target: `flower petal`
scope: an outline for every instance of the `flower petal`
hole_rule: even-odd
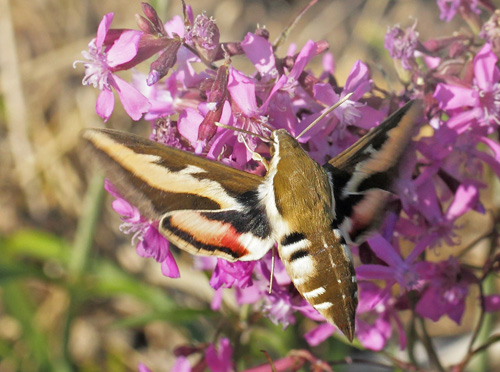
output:
[[[449,110],[461,108],[471,106],[475,106],[477,103],[477,98],[476,93],[473,89],[457,86],[447,84],[439,83],[436,87],[433,97],[437,99],[439,103],[439,107],[444,110]]]
[[[118,95],[126,113],[134,120],[139,120],[142,116],[142,114],[148,111],[151,105],[148,99],[143,95],[135,88],[127,82],[116,76],[114,76],[113,79],[114,84],[113,85],[117,91]]]
[[[107,54],[107,62],[110,67],[115,67],[130,61],[137,55],[138,47],[142,32],[137,31],[133,30],[128,30],[123,32],[120,36],[114,43],[109,50]]]
[[[494,295],[490,295],[484,296],[485,306],[485,310],[488,312],[493,312],[500,311],[500,295],[496,294]]]
[[[106,122],[112,114],[114,107],[114,103],[115,101],[113,92],[111,90],[104,88],[98,96],[96,103],[96,111],[99,116]]]
[[[272,71],[275,70],[275,60],[272,46],[270,42],[264,38],[256,35],[252,33],[247,33],[247,34],[241,43],[241,46],[245,53],[248,58],[259,72],[265,76],[271,74]]]
[[[381,259],[390,266],[395,268],[399,266],[403,261],[400,255],[389,242],[385,239],[378,233],[368,240],[371,250]]]
[[[328,323],[322,323],[312,330],[306,333],[304,337],[310,346],[316,346],[320,344],[328,338],[334,333],[336,327]]]
[[[97,48],[99,51],[102,47],[107,34],[113,19],[114,15],[113,13],[109,13],[105,15],[104,15],[98,27],[97,35],[95,44]]]
[[[174,278],[178,278],[180,277],[180,273],[177,265],[175,259],[170,251],[168,249],[166,259],[161,263],[161,270],[163,275],[167,277]]]
[[[385,280],[394,279],[395,275],[394,269],[386,266],[371,264],[364,264],[356,268],[356,275],[359,280],[364,279],[368,280],[370,279]]]
[[[301,73],[304,71],[305,67],[317,53],[317,46],[315,42],[311,40],[308,40],[297,56],[293,67],[288,77],[290,79],[298,80]]]
[[[446,213],[446,219],[453,220],[461,216],[471,209],[473,209],[479,200],[479,191],[477,185],[471,182],[463,182],[458,188],[455,194],[455,196]]]
[[[258,114],[258,109],[256,101],[255,86],[255,82],[250,78],[239,71],[231,67],[229,72],[229,76],[227,88],[233,101],[237,104],[245,116],[250,117]]]
[[[487,90],[491,89],[492,85],[499,81],[499,71],[496,65],[498,59],[492,51],[491,45],[487,42],[474,58],[474,67],[475,81],[479,88]]]

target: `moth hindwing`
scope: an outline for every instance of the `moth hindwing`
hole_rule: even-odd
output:
[[[217,256],[231,261],[260,259],[276,242],[282,260],[293,283],[302,296],[330,322],[334,324],[352,341],[355,328],[354,321],[357,302],[357,284],[349,247],[345,238],[355,239],[376,226],[383,208],[385,197],[397,172],[397,162],[411,138],[413,124],[419,114],[419,104],[409,103],[345,151],[322,167],[315,162],[289,133],[282,129],[274,131],[272,135],[273,154],[266,177],[260,177],[172,148],[133,135],[111,130],[90,129],[84,132],[83,137],[95,158],[106,170],[106,175],[124,198],[137,207],[144,216],[159,221],[159,230],[168,239],[180,248],[194,254]]]

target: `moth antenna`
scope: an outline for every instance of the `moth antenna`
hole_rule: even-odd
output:
[[[271,270],[270,281],[268,293],[271,294],[272,292],[272,288],[274,275],[275,259],[275,245],[273,245],[272,250],[272,255]]]
[[[350,93],[349,93],[341,99],[338,102],[331,106],[315,120],[297,136],[294,138],[297,140],[302,136],[315,125],[327,115],[345,102],[352,96],[353,92],[352,92]]]
[[[241,128],[239,128],[232,126],[223,124],[219,122],[215,122],[215,125],[219,127],[232,130],[250,135],[258,138],[267,143],[271,142],[271,139],[260,135],[256,133],[251,132]]]

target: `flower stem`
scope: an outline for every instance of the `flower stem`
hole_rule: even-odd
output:
[[[84,202],[84,209],[79,221],[69,263],[69,271],[73,282],[77,282],[87,263],[90,250],[92,246],[94,235],[99,219],[101,212],[104,195],[103,180],[103,176],[95,174],[91,180]]]
[[[418,317],[422,332],[421,339],[424,346],[427,352],[430,362],[435,366],[437,370],[441,372],[446,372],[442,365],[435,350],[432,340],[427,331],[425,326],[425,322],[423,318]]]

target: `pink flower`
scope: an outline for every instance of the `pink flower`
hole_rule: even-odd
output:
[[[232,359],[233,351],[230,342],[227,338],[222,338],[219,342],[218,349],[211,343],[207,349],[206,348],[205,359],[209,369],[213,372],[229,372],[233,371],[233,364]]]
[[[85,85],[92,85],[102,91],[98,97],[96,105],[96,111],[106,122],[112,114],[114,107],[114,97],[112,88],[116,91],[125,110],[130,117],[135,120],[139,120],[143,114],[149,110],[150,106],[149,102],[137,89],[114,74],[116,71],[120,70],[120,66],[132,60],[137,54],[139,43],[142,33],[138,31],[130,30],[123,31],[118,38],[113,41],[111,45],[105,44],[110,25],[113,19],[113,13],[109,13],[103,17],[98,29],[97,37],[89,43],[89,51],[83,51],[82,54],[88,61],[77,61],[74,65],[79,62],[84,64],[85,70],[85,75],[82,82]]]
[[[138,366],[138,372],[151,372],[151,371],[145,364],[141,363]]]
[[[252,280],[251,275],[256,262],[252,261],[245,262],[243,261],[232,262],[222,259],[218,259],[216,268],[215,269],[210,280],[210,284],[214,289],[218,289],[222,287],[226,288],[230,288],[236,285],[241,288],[244,288],[252,285]]]
[[[478,14],[480,13],[480,9],[478,7],[478,0],[437,0],[437,3],[440,10],[440,19],[444,20],[448,23],[453,18],[458,10],[462,7],[462,12],[472,12]]]
[[[419,33],[415,31],[417,23],[416,20],[411,28],[409,27],[403,30],[398,26],[393,27],[386,33],[384,47],[388,50],[391,57],[400,60],[404,69],[409,70],[417,67],[414,54],[418,44],[418,39]]]
[[[492,126],[489,131],[490,132],[500,124],[500,71],[496,65],[498,60],[497,56],[492,51],[491,44],[485,44],[482,49],[478,52],[474,59],[474,77],[471,83],[463,81],[461,85],[454,85],[442,83],[438,84],[435,91],[434,96],[439,102],[439,107],[449,113],[450,117],[446,123],[447,126],[455,131],[459,134],[463,133],[469,128],[473,129],[482,126]]]
[[[310,331],[305,334],[304,337],[307,342],[310,346],[316,346],[322,343],[332,335],[336,329],[336,327],[330,324],[325,322],[320,324],[316,327]]]
[[[486,312],[495,312],[500,311],[500,295],[496,294],[492,295],[488,295],[484,296],[485,308]]]
[[[402,258],[398,250],[380,235],[378,234],[367,240],[371,249],[385,264],[365,264],[356,268],[356,273],[359,280],[368,279],[387,280],[387,289],[397,282],[404,290],[410,290],[418,288],[420,284],[420,279],[414,261],[425,249],[428,245],[430,238],[423,239],[415,246],[414,250],[410,253],[406,259]]]
[[[188,359],[184,356],[179,356],[176,360],[173,366],[170,371],[173,372],[191,372],[192,368],[190,363]]]
[[[416,312],[422,316],[435,321],[439,320],[443,315],[447,315],[459,325],[465,309],[465,300],[468,294],[470,284],[474,283],[476,279],[472,273],[460,266],[459,262],[455,257],[450,256],[447,261],[442,261],[438,263],[421,262],[419,269],[423,278],[427,280],[427,285],[416,307]]]
[[[174,258],[169,249],[169,242],[157,231],[157,224],[150,221],[141,216],[137,208],[133,206],[123,199],[113,185],[107,179],[105,183],[105,188],[110,194],[116,198],[112,204],[113,209],[122,216],[123,223],[120,227],[121,231],[127,234],[133,233],[132,244],[138,241],[136,249],[139,256],[144,257],[153,257],[157,262],[161,263],[161,268],[163,275],[174,278],[181,277]]]
[[[382,350],[386,345],[393,333],[392,328],[394,322],[398,330],[400,346],[402,350],[406,345],[406,336],[403,325],[397,313],[395,305],[396,301],[385,289],[383,290],[373,283],[369,282],[359,282],[360,297],[360,301],[358,305],[356,328],[357,330],[356,335],[364,347],[373,350]]]

